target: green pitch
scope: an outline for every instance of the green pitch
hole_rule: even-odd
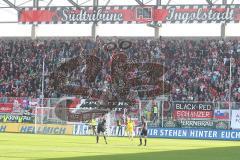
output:
[[[116,138],[108,137],[109,144],[105,145],[102,136],[100,139],[100,144],[95,144],[95,137],[75,136],[40,135],[22,134],[14,134],[0,133],[0,160],[18,159],[21,160],[25,159],[38,160],[115,160],[240,160],[240,142],[220,141],[192,140],[161,139],[148,139],[148,146],[137,146],[139,142],[137,138],[131,141],[127,138]]]

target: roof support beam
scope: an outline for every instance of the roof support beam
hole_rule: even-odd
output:
[[[38,8],[39,4],[39,0],[33,0],[33,6],[34,8]]]
[[[144,5],[144,3],[143,2],[139,0],[134,0],[140,5]]]
[[[74,6],[79,9],[81,9],[81,8],[77,3],[72,0],[68,0],[68,2],[72,4]]]
[[[49,5],[51,4],[53,0],[50,0],[47,5],[47,6],[51,6]]]
[[[212,6],[213,4],[211,0],[206,0],[209,5]]]
[[[14,5],[14,4],[7,0],[2,0],[11,7],[15,9],[19,12],[21,11],[21,9]]]

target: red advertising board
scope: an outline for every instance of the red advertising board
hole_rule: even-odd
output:
[[[13,110],[13,104],[11,103],[0,103],[0,113],[11,113]]]
[[[22,8],[22,10],[19,14],[18,18],[19,23],[25,23],[62,24],[75,24],[86,23],[84,24],[93,23],[113,24],[116,23],[147,23],[151,22],[170,23],[223,23],[221,22],[230,23],[239,23],[240,17],[240,5],[215,5],[211,7],[207,5],[187,5],[175,6],[177,5],[169,6],[148,6],[122,6],[100,7],[96,8],[90,7],[83,7],[79,8],[73,7],[46,7],[35,9],[37,8]]]
[[[191,110],[175,110],[174,113],[174,117],[177,119],[189,119],[187,118],[192,119],[204,119],[208,118],[209,119],[213,117],[213,112],[211,111],[207,111]]]

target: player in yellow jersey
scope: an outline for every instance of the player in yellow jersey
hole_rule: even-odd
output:
[[[132,117],[128,118],[127,123],[127,132],[129,139],[133,140],[133,134],[134,124],[134,120],[133,122],[131,118]]]
[[[96,133],[96,129],[97,123],[95,119],[92,119],[90,122],[90,126],[92,130],[92,134],[94,135],[98,135]]]

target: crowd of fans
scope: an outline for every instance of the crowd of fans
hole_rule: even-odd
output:
[[[148,62],[161,63],[167,67],[167,71],[163,80],[171,85],[171,90],[169,96],[170,100],[197,101],[220,101],[222,102],[231,100],[236,102],[240,102],[240,43],[236,40],[166,40],[161,38],[157,40],[138,39],[131,40],[132,46],[124,51],[130,62],[139,62],[144,63]],[[60,95],[49,85],[49,75],[62,63],[74,57],[85,55],[93,55],[98,57],[104,62],[101,71],[96,76],[96,81],[95,85],[99,88],[108,85],[111,78],[110,73],[111,69],[110,64],[112,55],[116,54],[119,51],[106,49],[103,45],[109,42],[117,42],[116,39],[107,40],[97,37],[94,41],[89,39],[61,40],[0,40],[0,97],[40,97],[42,84],[43,60],[45,65],[44,97],[51,97],[55,98]],[[84,64],[79,66],[80,67],[70,74],[68,81],[75,79],[73,83],[83,86],[92,85],[87,83],[85,74],[86,67]],[[231,74],[230,71],[230,64],[231,66]]]

